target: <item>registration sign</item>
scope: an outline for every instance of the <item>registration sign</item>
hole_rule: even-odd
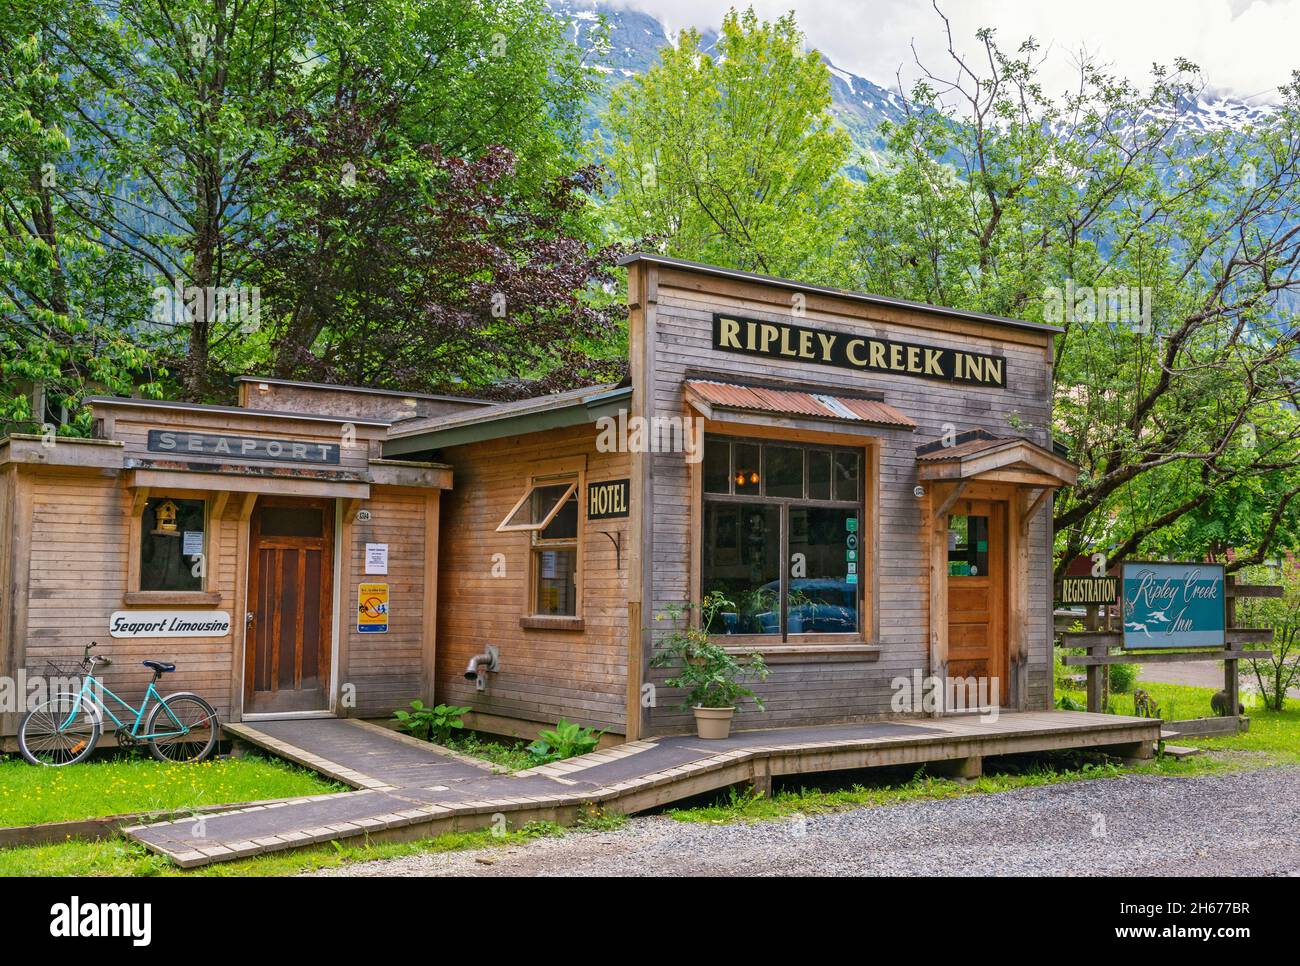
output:
[[[1128,649],[1225,646],[1226,638],[1225,573],[1223,565],[1196,563],[1125,562],[1122,569],[1123,646]]]

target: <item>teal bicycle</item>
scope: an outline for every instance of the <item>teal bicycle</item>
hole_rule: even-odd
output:
[[[199,695],[183,691],[163,697],[155,687],[163,674],[175,671],[175,664],[144,660],[143,665],[154,673],[139,709],[113,693],[93,676],[95,667],[111,665],[111,659],[90,653],[98,644],[92,641],[86,648],[82,660],[71,669],[50,663],[52,670],[61,675],[82,675],[80,691],[59,693],[27,713],[19,724],[18,741],[22,757],[31,764],[57,767],[78,763],[89,757],[102,734],[105,714],[113,721],[119,746],[128,747],[144,742],[156,760],[175,763],[198,763],[211,755],[218,741],[219,723],[214,708]],[[99,691],[135,717],[129,728],[110,708]]]

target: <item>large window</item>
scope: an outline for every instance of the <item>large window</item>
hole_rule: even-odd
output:
[[[200,500],[161,497],[148,499],[143,510],[140,528],[139,591],[202,591],[204,582],[203,558],[206,551],[205,516],[205,502]]]
[[[578,613],[578,535],[579,511],[577,494],[578,480],[571,478],[535,480],[497,529],[501,532],[523,531],[529,533],[531,542],[529,599],[532,615],[543,617],[576,617]]]
[[[798,642],[801,635],[856,634],[860,631],[863,472],[861,452],[853,449],[707,436],[703,470],[702,590],[720,594],[730,602],[715,618],[709,630],[714,634],[769,635],[773,640]]]

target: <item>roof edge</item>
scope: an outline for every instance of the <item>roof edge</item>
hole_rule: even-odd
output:
[[[890,308],[905,309],[952,318],[1047,334],[1059,334],[1065,332],[1063,328],[1049,324],[1016,319],[889,297],[800,282],[795,280],[755,273],[644,252],[636,252],[616,260],[619,266],[646,263],[722,278],[749,281],[806,293],[811,293]]]
[[[267,377],[251,375],[242,375],[235,378],[238,383],[264,383],[272,385],[305,387],[305,388],[388,396],[400,398],[413,398],[440,401],[452,401],[487,406],[495,405],[495,401],[478,397],[460,396],[375,388],[351,385],[323,383],[277,377]]]
[[[94,396],[85,398],[84,403],[93,407],[97,406],[106,407],[147,408],[204,413],[245,416],[251,419],[264,418],[292,420],[340,425],[347,424],[387,429],[393,421],[348,417],[341,417],[272,410],[265,410],[231,406],[190,403],[172,400],[148,400],[129,397]]]

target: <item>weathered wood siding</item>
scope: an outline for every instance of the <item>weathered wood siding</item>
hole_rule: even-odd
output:
[[[1043,334],[834,299],[829,296],[808,296],[801,324],[855,334],[993,354],[1005,358],[1007,388],[961,386],[891,374],[868,375],[790,360],[748,357],[712,349],[712,313],[721,311],[773,322],[791,321],[791,293],[774,287],[643,264],[632,269],[645,273],[632,287],[643,294],[644,342],[633,332],[634,354],[639,344],[645,357],[633,360],[633,372],[650,375],[643,402],[648,412],[673,416],[683,411],[682,384],[687,368],[796,381],[816,390],[833,392],[836,387],[880,390],[887,402],[918,423],[917,432],[871,429],[881,439],[878,573],[879,660],[870,661],[787,663],[777,664],[762,689],[769,711],[738,718],[739,727],[766,727],[835,721],[890,713],[891,679],[927,668],[929,567],[921,501],[916,496],[915,446],[941,436],[949,424],[958,431],[981,428],[1003,435],[1018,433],[1049,447],[1050,373],[1048,338]],[[650,593],[643,605],[646,623],[667,606],[688,600],[691,568],[691,495],[687,467],[679,454],[646,455],[652,551],[644,559]],[[1038,515],[1031,527],[1030,685],[1025,707],[1038,709],[1051,705],[1050,508]],[[691,713],[676,711],[678,696],[659,686],[657,706],[648,714],[651,734],[692,728]],[[648,678],[661,686],[664,674],[656,671]]]
[[[123,442],[126,460],[172,463],[210,464],[218,462],[212,455],[149,451],[148,432],[154,429],[220,434],[231,434],[339,445],[339,464],[295,463],[291,461],[252,461],[233,458],[228,463],[241,466],[250,465],[282,470],[299,465],[309,469],[322,469],[364,476],[368,470],[368,459],[379,457],[385,429],[381,426],[314,421],[307,417],[301,420],[265,416],[251,410],[247,413],[182,410],[160,416],[160,410],[100,404],[95,411],[106,413],[105,436]]]
[[[378,419],[397,421],[405,419],[442,415],[484,407],[486,402],[423,394],[402,394],[394,392],[370,391],[352,388],[272,381],[265,383],[267,390],[260,390],[258,381],[240,382],[240,405],[251,410],[266,410],[320,415]]]
[[[146,659],[175,662],[178,671],[165,677],[162,691],[191,690],[205,696],[225,719],[231,712],[232,680],[237,664],[237,622],[233,620],[237,581],[243,579],[236,566],[237,519],[209,520],[209,548],[215,535],[218,549],[215,559],[210,562],[211,588],[221,599],[209,609],[232,611],[232,633],[220,637],[114,640],[107,632],[111,613],[122,609],[127,580],[129,522],[132,504],[131,493],[114,478],[87,474],[38,473],[29,478],[32,489],[31,541],[24,666],[29,674],[47,674],[46,661],[77,661],[89,641],[99,641],[98,653],[114,661],[98,674],[111,690],[138,705],[151,674],[139,664]],[[139,610],[170,609],[141,606]]]
[[[580,615],[585,623],[581,631],[523,628],[519,619],[531,610],[527,603],[530,534],[494,532],[497,526],[522,495],[530,475],[542,461],[577,460],[585,467],[585,483],[628,477],[628,455],[597,452],[595,426],[583,426],[449,448],[441,452],[441,460],[452,465],[455,481],[452,491],[443,494],[444,508],[440,525],[437,700],[472,707],[477,713],[526,723],[518,731],[534,737],[537,725],[552,725],[561,717],[622,733],[627,682],[627,519],[586,521],[585,492],[579,493],[583,591]],[[488,689],[480,693],[462,676],[469,659],[491,643],[501,648],[501,671],[488,675]],[[616,566],[616,550],[608,532],[622,541],[622,568]],[[505,573],[493,577],[495,554]]]
[[[15,565],[14,550],[16,530],[17,471],[11,467],[2,467],[0,471],[0,677],[11,678],[17,666],[16,654],[20,633],[20,620],[15,601],[20,594],[25,597]],[[11,733],[16,727],[18,716],[16,712],[0,712],[0,736]]]
[[[370,521],[344,521],[344,573],[340,606],[341,645],[344,651],[339,680],[342,696],[347,697],[349,685],[355,691],[356,707],[339,707],[339,713],[364,717],[387,716],[416,698],[431,699],[423,678],[426,621],[433,619],[425,602],[425,568],[436,567],[436,559],[426,544],[427,513],[437,511],[423,490],[375,487],[370,498],[347,508],[369,510]],[[387,583],[389,588],[389,631],[380,634],[357,631],[358,587],[362,583]],[[388,575],[365,575],[365,546],[368,542],[388,544]]]

